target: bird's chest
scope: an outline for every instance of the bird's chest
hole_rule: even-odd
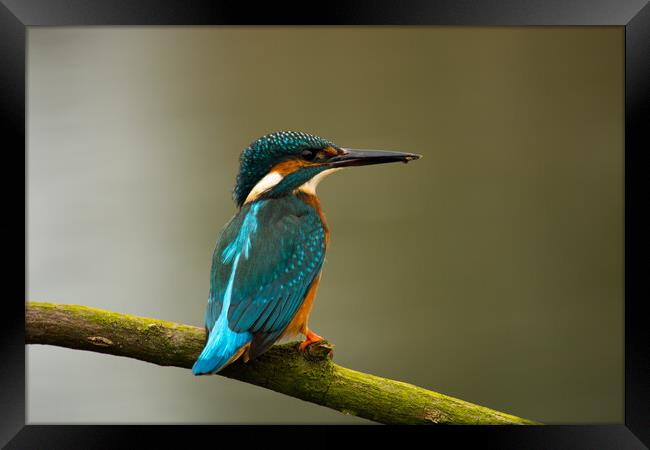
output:
[[[312,282],[305,296],[301,305],[284,333],[284,337],[292,337],[301,334],[305,334],[307,330],[308,319],[313,306],[321,276],[320,272]],[[297,195],[301,200],[315,209],[319,216],[325,233],[325,250],[329,242],[329,229],[319,200],[317,196],[302,192]]]
[[[297,197],[306,204],[312,207],[317,213],[319,217],[323,227],[325,236],[325,247],[326,249],[329,243],[330,234],[327,222],[318,197],[315,195],[300,191],[297,196]]]

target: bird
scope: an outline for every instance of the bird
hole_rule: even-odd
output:
[[[233,194],[238,210],[220,233],[213,252],[208,300],[205,312],[206,343],[192,369],[194,375],[215,374],[241,357],[245,363],[259,357],[280,339],[303,335],[306,339],[299,344],[300,351],[324,339],[309,328],[308,321],[319,284],[330,232],[315,188],[325,177],[344,168],[395,162],[406,162],[420,158],[419,154],[391,151],[344,148],[316,135],[293,131],[279,131],[264,135],[250,144],[240,155],[240,163]]]

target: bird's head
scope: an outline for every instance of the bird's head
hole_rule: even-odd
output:
[[[271,198],[283,196],[299,189],[313,194],[317,185],[327,174],[345,167],[396,162],[407,162],[421,157],[416,154],[390,151],[360,150],[339,147],[325,139],[302,132],[283,131],[268,134],[251,143],[242,153],[240,159],[240,170],[237,176],[233,197],[238,206],[262,198]]]

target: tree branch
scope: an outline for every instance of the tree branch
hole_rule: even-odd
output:
[[[332,362],[332,346],[325,342],[311,345],[305,353],[298,352],[295,343],[275,346],[257,359],[248,363],[237,361],[222,371],[220,375],[257,385],[294,397],[343,412],[386,424],[539,424],[532,421],[520,418],[411,385],[344,368]],[[191,368],[202,349],[205,341],[205,331],[201,328],[154,319],[126,315],[84,306],[29,302],[26,306],[26,343],[52,345],[133,358],[163,366]]]

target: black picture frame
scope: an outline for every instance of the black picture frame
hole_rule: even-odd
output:
[[[407,430],[437,441],[442,437],[452,439],[455,447],[472,442],[491,448],[560,448],[611,449],[644,448],[650,444],[650,375],[649,338],[643,313],[643,301],[649,297],[643,282],[641,256],[647,247],[642,241],[648,222],[643,217],[642,172],[641,156],[650,149],[648,122],[650,103],[650,6],[646,0],[580,0],[566,1],[535,0],[355,1],[328,3],[242,2],[170,0],[0,0],[0,124],[5,150],[5,173],[2,179],[6,213],[1,228],[5,243],[15,244],[15,251],[5,254],[4,286],[8,286],[0,330],[2,357],[0,361],[0,444],[12,448],[112,448],[165,442],[175,436],[192,445],[206,439],[214,445],[227,443],[224,433],[241,440],[250,431],[278,434],[278,427],[251,427],[181,426],[45,426],[26,425],[25,376],[24,306],[19,297],[25,298],[26,211],[25,178],[21,186],[19,178],[26,175],[26,26],[163,25],[414,25],[521,26],[596,25],[625,27],[625,415],[624,424],[511,427],[413,427]],[[334,430],[351,430],[367,435],[394,432],[396,427],[336,427],[315,431],[317,427],[284,427],[293,440],[314,441],[314,432],[327,436]],[[25,283],[19,283],[21,267]]]

